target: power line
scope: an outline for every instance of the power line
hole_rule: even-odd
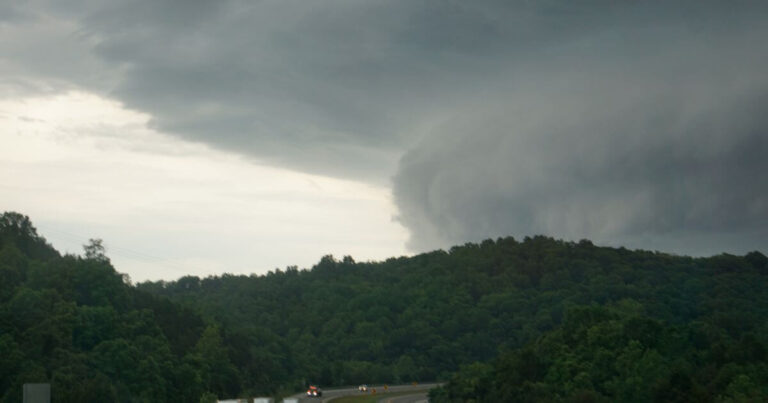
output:
[[[167,258],[156,256],[143,252],[119,246],[115,246],[110,242],[108,245],[107,250],[112,254],[135,261],[141,261],[155,263],[183,274],[189,274],[189,268],[186,269],[169,262]],[[45,233],[53,233],[52,238],[64,239],[70,242],[75,242],[81,245],[87,244],[92,237],[86,237],[59,229],[46,228]]]

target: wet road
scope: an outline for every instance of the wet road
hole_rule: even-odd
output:
[[[426,391],[421,393],[417,393],[412,395],[408,395],[389,398],[384,397],[378,402],[385,403],[428,403],[428,396]]]
[[[439,384],[431,383],[433,384],[401,385],[389,386],[386,392],[383,385],[369,385],[369,391],[376,389],[377,393],[380,397],[379,401],[389,403],[414,403],[427,402],[427,392],[423,389],[431,389]],[[322,398],[309,398],[303,393],[290,396],[292,398],[298,398],[300,403],[324,403],[331,402],[333,399],[344,396],[358,396],[364,394],[356,388],[352,388],[324,390]],[[403,392],[414,391],[414,395],[387,397],[387,393]]]

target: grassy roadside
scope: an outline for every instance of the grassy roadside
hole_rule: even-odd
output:
[[[382,399],[387,398],[416,394],[428,392],[431,388],[424,388],[409,391],[397,392],[385,392],[373,394],[368,393],[368,394],[356,396],[343,396],[329,400],[332,403],[375,403]]]

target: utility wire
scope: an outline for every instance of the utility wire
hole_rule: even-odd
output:
[[[115,255],[135,261],[141,261],[155,263],[180,273],[185,274],[189,274],[189,268],[186,269],[169,262],[167,258],[160,257],[123,247],[115,246],[109,243],[107,249],[110,254],[114,253]],[[92,237],[86,237],[66,231],[58,229],[46,228],[45,232],[55,234],[51,238],[73,242],[83,245],[87,244]]]

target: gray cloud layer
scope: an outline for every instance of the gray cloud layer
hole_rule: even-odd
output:
[[[526,59],[526,67],[511,74],[509,81],[500,81],[495,92],[446,122],[404,156],[394,184],[402,221],[412,230],[411,247],[419,249],[507,234],[526,235],[542,233],[570,239],[589,238],[602,242],[699,254],[723,250],[765,249],[768,236],[768,116],[768,55],[761,43],[768,33],[758,16],[740,12],[730,15],[710,11],[706,14],[639,24],[627,18],[587,29],[581,36],[566,38],[550,53]]]
[[[599,1],[484,2],[378,1],[138,1],[32,3],[25,7],[1,6],[0,27],[20,35],[39,48],[21,46],[12,38],[0,43],[6,55],[0,69],[15,81],[67,82],[116,97],[131,107],[152,114],[153,124],[163,131],[293,169],[383,183],[395,172],[393,186],[401,221],[411,232],[410,248],[420,250],[498,235],[548,235],[693,253],[766,248],[768,225],[767,145],[768,67],[768,8],[760,2],[682,2],[658,4]]]

